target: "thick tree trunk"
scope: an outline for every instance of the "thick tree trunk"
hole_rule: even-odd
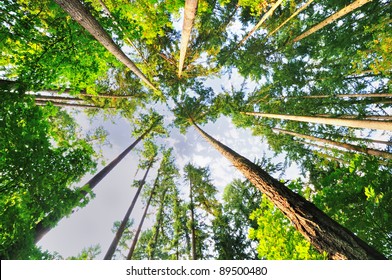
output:
[[[99,23],[90,13],[83,5],[79,0],[54,0],[58,5],[83,27],[99,42],[112,54],[121,62],[126,66],[150,87],[154,90],[157,90],[153,84],[149,80],[137,67],[125,54],[114,42],[112,39]]]
[[[283,1],[284,0],[277,0],[271,8],[271,9],[266,12],[261,19],[253,29],[237,44],[237,47],[241,46],[260,26],[266,21],[268,17],[270,17],[273,13],[279,6]]]
[[[140,222],[137,229],[131,245],[130,248],[129,252],[127,256],[127,260],[131,260],[140,234],[141,232],[142,227],[144,223],[145,218],[146,218],[149,207],[153,196],[154,196],[158,181],[159,173],[159,171],[155,181],[149,197],[143,214]]]
[[[357,128],[362,128],[383,130],[392,131],[392,122],[368,120],[345,119],[320,117],[304,116],[283,115],[277,114],[271,114],[252,112],[246,112],[243,114],[249,115],[265,117],[285,120],[289,120],[314,123],[325,124],[339,126],[343,126]]]
[[[114,254],[118,244],[125,230],[126,226],[127,223],[135,205],[138,198],[143,187],[145,183],[146,178],[151,167],[152,167],[153,161],[154,160],[152,160],[148,167],[142,180],[140,181],[139,182],[139,186],[130,206],[129,207],[118,229],[110,246],[109,247],[107,252],[104,257],[104,260],[111,260]]]
[[[291,131],[286,130],[277,128],[273,128],[273,131],[300,138],[306,139],[323,143],[337,147],[343,148],[347,150],[360,152],[363,153],[374,156],[381,157],[388,159],[392,159],[392,154],[390,153],[374,149],[362,147],[355,145],[335,141],[321,138],[313,136],[307,135],[302,134]]]
[[[221,143],[213,138],[193,123],[197,131],[217,150],[224,156],[254,185],[273,202],[294,225],[299,232],[316,248],[321,252],[326,252],[329,258],[334,259],[387,259],[383,255],[368,245],[354,234],[333,220],[313,204],[292,191],[279,181],[273,178],[258,166]]]
[[[105,178],[116,165],[135,147],[147,134],[149,134],[156,124],[157,123],[153,123],[148,129],[117,157],[113,160],[87,182],[84,186],[88,188],[89,191],[92,191],[95,186],[104,178]],[[42,221],[37,224],[35,231],[35,243],[39,242],[46,233],[50,231],[51,227],[44,226]],[[82,190],[81,192],[83,195],[87,195],[90,192]]]
[[[180,56],[178,70],[178,76],[181,77],[185,59],[186,55],[187,48],[191,33],[191,32],[196,14],[198,5],[198,0],[186,0],[185,3],[184,14],[184,18],[181,38],[180,49]]]
[[[335,13],[323,21],[309,29],[309,30],[303,33],[299,36],[294,39],[293,42],[297,42],[316,32],[321,29],[327,25],[344,16],[351,12],[367,3],[373,1],[371,0],[356,0],[356,1]]]
[[[280,25],[278,27],[268,34],[268,37],[272,36],[274,34],[280,29],[288,22],[293,18],[296,16],[310,5],[314,0],[308,0],[305,4],[298,9],[287,19]]]

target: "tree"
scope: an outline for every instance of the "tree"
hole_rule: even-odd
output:
[[[178,75],[180,78],[183,70],[187,47],[191,33],[191,32],[193,25],[194,19],[196,15],[198,4],[198,0],[186,0],[185,3],[184,14],[184,18],[182,32],[180,48],[180,56],[178,70]]]
[[[216,149],[224,156],[254,184],[270,200],[287,216],[297,229],[315,248],[321,252],[326,252],[329,258],[334,259],[386,259],[383,255],[368,245],[351,232],[333,220],[313,204],[289,189],[285,185],[273,178],[260,168],[210,136],[193,123],[197,131]]]
[[[157,153],[157,149],[151,142],[147,142],[145,152],[145,156],[147,156],[147,168],[144,177],[136,183],[139,185],[136,193],[119,227],[112,242],[107,251],[104,257],[105,260],[111,260],[122,235],[123,235],[125,229],[130,216],[142,189],[144,184],[145,184],[147,175],[155,160]]]
[[[357,128],[367,128],[372,129],[387,130],[392,131],[392,126],[390,122],[383,121],[365,120],[342,119],[336,118],[329,118],[306,116],[295,116],[274,114],[270,114],[251,112],[246,112],[245,115],[252,115],[270,118],[274,118],[286,120],[291,120],[307,122],[315,123],[326,124],[341,126],[345,126]]]
[[[335,21],[345,15],[362,6],[367,3],[373,1],[371,0],[356,0],[351,4],[335,13],[326,19],[315,26],[314,26],[302,34],[297,37],[292,41],[297,42],[303,39],[319,30],[329,24]]]
[[[153,90],[157,90],[155,87],[147,78],[137,67],[124,53],[113,41],[111,37],[107,33],[101,26],[99,23],[79,1],[79,0],[64,1],[62,0],[54,0],[59,5],[75,20],[82,26],[113,55],[133,72],[142,80]]]
[[[150,127],[146,130],[127,148],[100,171],[95,175],[85,184],[81,190],[81,193],[85,196],[90,193],[99,182],[106,177],[109,173],[128,153],[144,138],[157,126],[159,126],[159,122],[161,121],[161,117],[153,116],[149,121],[151,122]],[[42,221],[36,225],[35,230],[36,231],[35,236],[35,243],[37,243],[46,233],[50,231],[51,227],[46,225]],[[55,221],[57,223],[62,217]]]

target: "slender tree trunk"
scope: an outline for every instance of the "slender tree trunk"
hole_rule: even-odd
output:
[[[190,181],[190,202],[191,220],[191,237],[192,255],[192,260],[197,260],[196,245],[196,235],[195,222],[195,218],[193,196],[193,187],[191,179]]]
[[[157,218],[156,225],[154,225],[155,230],[153,238],[149,241],[152,242],[148,245],[151,249],[150,259],[153,260],[155,256],[156,248],[158,242],[159,232],[160,229],[162,225],[163,220],[163,216],[164,204],[166,198],[167,188],[165,188],[162,195],[158,212],[156,216]]]
[[[323,117],[330,118],[337,117],[343,119],[357,119],[360,117],[356,115],[340,115],[338,116],[330,114],[317,114],[316,117]],[[366,116],[362,116],[361,119],[370,120],[392,120],[392,116],[370,115]]]
[[[270,17],[273,13],[279,6],[283,1],[284,0],[277,0],[275,3],[268,12],[265,13],[261,19],[251,31],[237,44],[237,47],[241,46],[260,26],[266,21],[268,17]]]
[[[305,4],[298,9],[287,19],[280,25],[278,27],[268,34],[268,37],[272,36],[274,34],[280,29],[288,22],[293,18],[296,16],[310,5],[314,0],[308,0]]]
[[[136,95],[121,95],[103,94],[99,94],[95,95],[91,94],[87,94],[85,90],[82,90],[78,96],[83,97],[105,98],[119,99],[124,98],[133,98],[138,96]],[[46,92],[48,93],[61,95],[62,94],[68,94],[72,91],[70,89],[66,89],[62,91],[61,90],[56,90],[46,89],[41,91],[42,92]],[[34,92],[27,92],[27,94],[36,95],[36,93]]]
[[[88,181],[84,186],[88,188],[89,191],[92,191],[97,184],[110,173],[110,172],[130,151],[148,134],[149,134],[154,127],[157,123],[155,122],[138,138],[127,148],[118,156],[107,165],[99,172]],[[50,231],[51,227],[44,226],[42,220],[37,225],[35,231],[35,243],[39,242],[46,233]],[[80,192],[84,195],[86,195],[90,192],[83,190]]]
[[[196,14],[198,5],[198,0],[186,0],[185,3],[184,14],[184,18],[181,38],[180,49],[180,55],[178,72],[178,76],[181,77],[185,59],[188,43],[190,38],[191,32]]]
[[[45,95],[37,94],[33,94],[35,100],[45,101],[47,100],[51,100],[60,102],[65,101],[73,101],[80,102],[84,101],[83,99],[75,97],[69,97],[59,96]]]
[[[129,207],[118,229],[110,246],[109,247],[107,252],[104,257],[104,260],[111,260],[114,254],[118,244],[123,234],[126,227],[126,225],[132,212],[138,198],[143,187],[145,183],[146,178],[151,167],[152,167],[153,161],[152,159],[150,163],[148,166],[144,176],[142,180],[140,181],[139,182],[139,186],[130,206]]]
[[[83,27],[100,43],[112,54],[121,62],[126,66],[150,87],[154,90],[157,90],[153,84],[149,80],[137,67],[125,54],[114,42],[112,39],[99,23],[90,13],[83,5],[79,0],[54,0],[58,5]]]
[[[300,96],[296,97],[297,96],[289,97],[287,98],[299,98],[301,99],[304,98],[309,99],[328,98],[334,97],[343,98],[368,98],[381,97],[392,98],[392,93],[374,93],[360,94],[356,93],[354,94],[347,94],[327,95],[310,95]]]
[[[279,119],[286,120],[290,120],[313,123],[324,124],[339,126],[344,126],[356,128],[363,128],[383,130],[392,131],[392,122],[369,120],[358,120],[350,119],[328,118],[322,117],[300,116],[287,115],[273,114],[269,114],[253,112],[245,112],[246,115],[260,116],[263,117]]]
[[[303,33],[299,36],[294,39],[293,42],[297,42],[303,39],[321,29],[327,25],[346,15],[351,12],[367,3],[373,1],[371,0],[356,0],[356,1],[335,13],[323,21],[309,29],[309,30]]]
[[[292,191],[279,181],[273,178],[258,166],[213,138],[193,123],[194,126],[199,133],[204,138],[218,151],[224,156],[254,185],[273,202],[294,225],[299,232],[316,248],[321,252],[326,252],[331,259],[387,259],[383,255],[371,247],[359,238],[353,233],[333,220],[313,204]]]
[[[68,107],[77,108],[94,109],[103,109],[103,107],[99,107],[94,105],[84,104],[76,103],[72,103],[58,102],[51,100],[43,100],[39,99],[35,101],[36,105],[43,106],[45,106],[47,103],[48,102],[52,103],[54,106],[59,107]],[[110,108],[116,108],[114,107],[107,107]]]
[[[392,154],[390,153],[374,149],[362,147],[355,145],[335,141],[321,138],[313,136],[306,135],[282,129],[277,128],[273,128],[273,131],[300,138],[306,139],[323,143],[337,147],[343,148],[347,150],[360,152],[363,153],[374,156],[381,157],[389,159],[392,159]]]
[[[155,190],[157,186],[159,174],[159,171],[155,181],[149,197],[143,214],[132,242],[129,252],[127,256],[127,260],[131,260],[140,234],[142,227],[144,223],[145,218],[146,218],[150,203],[155,192]]]

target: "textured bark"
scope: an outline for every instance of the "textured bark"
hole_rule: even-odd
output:
[[[137,229],[131,245],[130,248],[129,252],[127,256],[127,260],[131,260],[140,234],[145,219],[153,196],[154,196],[158,181],[159,175],[159,170],[152,189],[149,197],[143,214],[140,222]]]
[[[314,0],[309,0],[302,6],[298,9],[287,19],[280,25],[278,27],[268,34],[268,37],[273,35],[274,34],[288,22],[293,18],[296,16],[310,5]]]
[[[88,188],[91,192],[95,186],[108,174],[142,139],[148,134],[149,134],[154,127],[158,123],[153,123],[149,128],[127,148],[118,156],[107,165],[99,172],[88,181],[84,186]],[[35,231],[35,243],[39,242],[46,233],[50,231],[51,227],[44,226],[42,221],[37,224]],[[86,195],[90,192],[84,190],[80,192],[84,195]]]
[[[245,177],[274,203],[293,224],[296,228],[315,248],[321,252],[326,252],[331,259],[387,259],[383,255],[368,245],[353,233],[333,220],[313,204],[292,191],[279,181],[273,178],[258,166],[213,138],[193,123],[196,129],[211,145],[231,162]]]
[[[337,116],[330,114],[317,114],[316,117],[325,117],[329,118],[336,117],[343,119],[359,119],[359,116],[355,115],[341,115]],[[392,116],[388,116],[384,115],[385,116],[377,115],[370,115],[366,116],[361,116],[360,119],[369,120],[392,120]]]
[[[104,260],[111,260],[114,254],[118,244],[125,230],[126,226],[127,223],[135,205],[138,198],[143,187],[145,183],[146,178],[153,163],[153,159],[147,168],[147,169],[143,178],[139,183],[139,186],[130,206],[129,207],[118,229],[110,246],[109,247],[107,252],[104,257]]]
[[[181,38],[180,49],[180,56],[178,70],[178,76],[181,77],[185,59],[188,43],[190,38],[191,32],[196,14],[197,10],[198,2],[198,0],[186,0],[185,3],[184,14],[184,18]]]
[[[392,131],[392,122],[369,120],[346,119],[332,118],[319,117],[305,116],[284,115],[276,114],[271,114],[252,112],[246,112],[243,114],[249,115],[258,116],[277,119],[298,121],[330,125],[351,127],[356,128],[363,128],[383,130]]]
[[[337,147],[343,148],[347,150],[360,152],[363,153],[374,156],[381,157],[388,159],[392,159],[392,154],[390,153],[374,149],[359,146],[351,144],[334,141],[313,136],[307,135],[302,134],[291,131],[286,130],[277,128],[273,128],[273,131],[296,137],[306,139],[323,143]]]
[[[279,6],[283,1],[284,0],[278,0],[271,8],[271,9],[266,12],[261,19],[253,29],[237,44],[237,47],[242,45],[262,24],[266,21],[268,17],[270,17],[273,13]]]
[[[356,0],[356,1],[335,13],[323,21],[309,29],[309,30],[303,33],[299,36],[294,39],[293,42],[297,42],[316,32],[324,27],[329,24],[346,15],[351,12],[367,3],[373,1],[371,0]]]
[[[85,29],[100,43],[112,54],[121,62],[126,66],[150,87],[154,90],[157,90],[153,84],[149,80],[125,54],[114,42],[112,39],[99,23],[90,13],[83,5],[79,0],[54,0],[57,4]]]

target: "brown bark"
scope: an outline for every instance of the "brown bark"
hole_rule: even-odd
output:
[[[156,249],[157,242],[158,244],[159,231],[162,225],[163,215],[164,206],[167,190],[168,192],[168,188],[165,188],[162,195],[158,212],[156,216],[157,218],[153,240],[150,257],[150,259],[154,260]]]
[[[268,37],[273,35],[274,34],[288,22],[293,18],[296,16],[310,5],[314,0],[309,0],[302,6],[298,9],[287,19],[280,25],[278,27],[268,34]]]
[[[286,120],[290,120],[306,122],[331,125],[340,126],[344,126],[356,128],[363,128],[383,130],[392,131],[392,122],[369,120],[346,119],[332,118],[319,117],[305,116],[284,115],[276,114],[270,114],[254,112],[246,112],[243,114],[249,115]]]
[[[323,21],[316,25],[311,28],[294,39],[293,42],[297,42],[316,32],[321,29],[327,25],[344,16],[351,12],[367,3],[373,1],[371,0],[357,0],[352,3],[344,8],[335,13]]]
[[[296,228],[315,248],[321,252],[326,252],[331,259],[387,259],[383,255],[371,247],[353,233],[332,219],[310,202],[292,191],[279,181],[273,178],[258,166],[213,138],[193,123],[196,129],[211,145],[231,162],[245,177],[274,203],[293,224]]]
[[[242,45],[262,24],[266,21],[268,17],[270,17],[273,13],[279,6],[283,1],[284,0],[277,0],[268,12],[265,13],[261,19],[251,31],[237,44],[237,47]]]
[[[103,178],[105,178],[116,165],[135,147],[146,135],[150,133],[157,123],[155,122],[139,137],[127,148],[118,156],[114,159],[100,171],[87,182],[84,186],[88,188],[90,192],[95,187]],[[45,234],[50,231],[51,227],[44,226],[41,220],[37,225],[35,231],[35,243],[42,239]],[[80,192],[84,195],[87,195],[89,192],[84,190]]]
[[[79,0],[55,0],[56,3],[84,28],[99,42],[112,54],[121,62],[126,66],[150,87],[154,90],[157,90],[153,84],[149,80],[137,67],[125,54],[114,42],[112,39],[99,23],[90,13],[83,5]]]
[[[125,230],[126,226],[127,223],[135,205],[138,198],[143,187],[145,183],[146,178],[151,167],[152,167],[153,161],[152,159],[147,169],[143,178],[139,183],[139,186],[130,206],[129,207],[118,229],[110,246],[109,247],[107,252],[104,257],[104,260],[111,260],[119,242]]]
[[[185,3],[184,14],[184,18],[181,38],[180,49],[180,55],[178,72],[178,76],[181,77],[185,59],[188,43],[190,38],[191,32],[196,14],[197,10],[198,2],[198,0],[186,0]]]
[[[302,134],[291,131],[286,130],[277,128],[273,128],[273,132],[274,131],[288,135],[294,136],[294,137],[306,139],[323,143],[337,147],[343,148],[347,150],[360,152],[363,153],[374,156],[381,157],[388,159],[392,159],[392,154],[390,153],[374,149],[362,147],[356,145],[345,143],[335,141],[321,138],[313,136],[307,135]]]

